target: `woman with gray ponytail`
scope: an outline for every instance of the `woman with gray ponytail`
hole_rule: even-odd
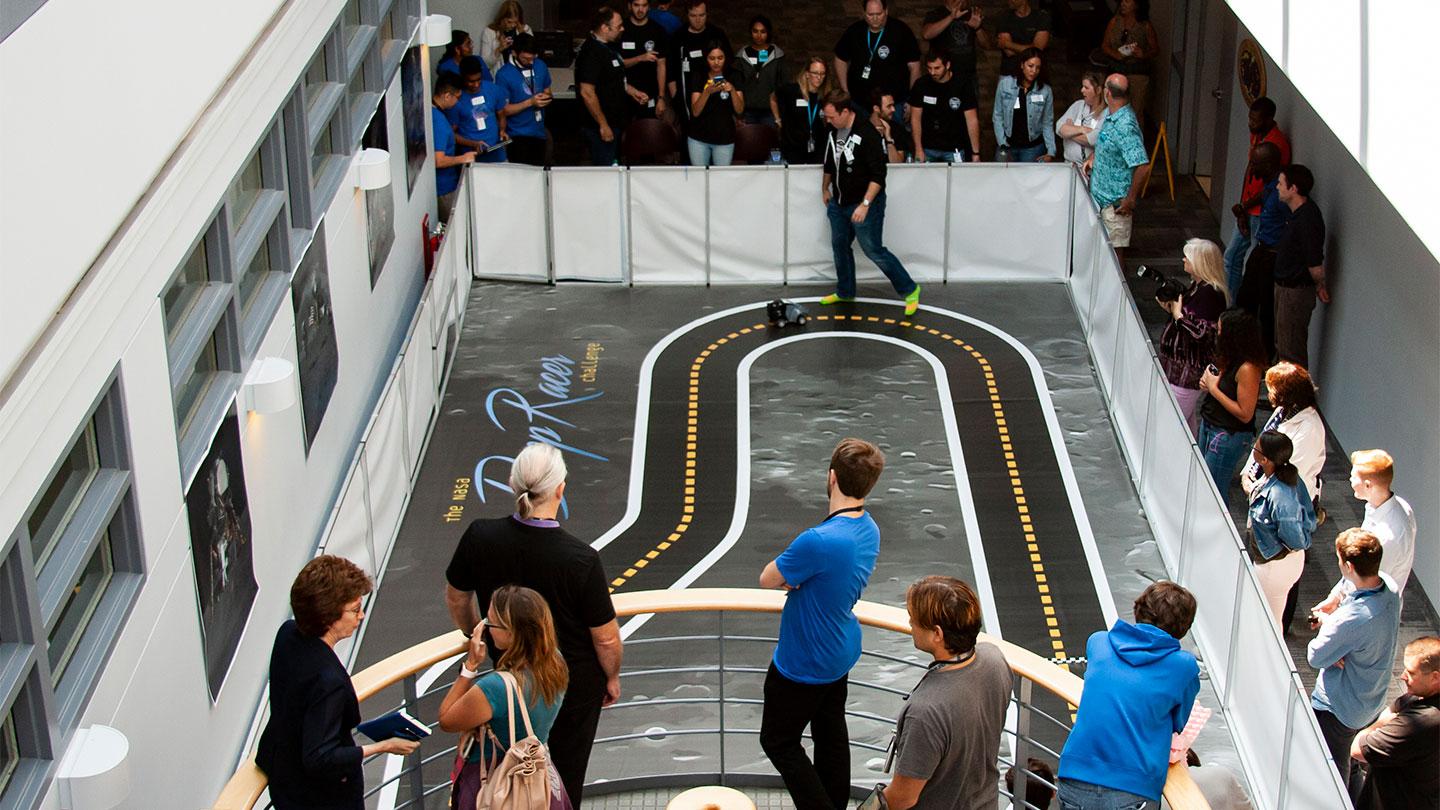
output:
[[[618,700],[621,641],[604,571],[598,552],[563,529],[559,521],[565,496],[566,464],[560,451],[551,445],[530,444],[516,455],[508,482],[514,495],[513,512],[502,517],[477,519],[467,528],[446,571],[447,605],[457,628],[468,637],[479,631],[488,645],[493,667],[497,649],[480,617],[490,608],[492,594],[503,586],[518,585],[538,592],[550,607],[561,652],[569,671],[569,685],[548,740],[551,758],[575,807],[580,805],[586,768],[602,706]]]

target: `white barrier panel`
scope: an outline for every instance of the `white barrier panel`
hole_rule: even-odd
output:
[[[437,401],[438,387],[434,372],[434,351],[417,327],[417,332],[405,354],[400,371],[405,384],[406,446],[408,450],[407,464],[412,472],[411,481],[418,473],[425,437],[429,429]]]
[[[366,478],[370,492],[371,523],[373,535],[379,539],[377,546],[384,544],[384,549],[377,548],[377,556],[384,559],[389,544],[396,535],[410,488],[411,472],[405,449],[405,419],[401,391],[398,386],[392,386],[387,391],[372,423],[366,444],[365,463]]]
[[[626,268],[625,245],[625,208],[627,203],[623,171],[607,167],[575,167],[550,169],[550,201],[552,213],[552,250],[556,280],[624,281]]]
[[[1288,692],[1291,687],[1286,653],[1274,642],[1274,633],[1267,619],[1269,609],[1257,588],[1245,587],[1240,589],[1235,607],[1241,620],[1235,623],[1233,646],[1235,657],[1229,664],[1236,677],[1230,693],[1231,707],[1230,722],[1246,743],[1253,788],[1260,795],[1277,796],[1279,782],[1284,779],[1284,761],[1287,738],[1284,721]],[[1336,807],[1332,801],[1311,807]]]
[[[1063,280],[1069,276],[1069,231],[1072,169],[1057,165],[1035,164],[959,164],[950,169],[951,196],[949,258],[949,279],[959,281],[984,280],[1022,281]],[[943,198],[914,204],[943,205]]]
[[[834,284],[835,276],[829,226],[821,196],[822,172],[820,166],[792,166],[785,169],[787,188],[785,211],[786,221],[786,254],[788,283],[825,283]],[[882,278],[878,272],[871,268],[864,277]]]
[[[1103,249],[1108,250],[1101,236],[1088,192],[1077,172],[1071,172],[1073,231],[1071,281],[1072,299],[1084,330],[1090,330],[1090,310],[1097,272],[1099,252]]]
[[[1186,517],[1196,506],[1190,495],[1191,476],[1196,475],[1198,464],[1194,463],[1193,438],[1181,419],[1166,381],[1158,375],[1152,375],[1152,398],[1155,408],[1147,436],[1145,468],[1152,471],[1141,480],[1141,503],[1156,505],[1146,513],[1162,557],[1170,571],[1179,572]],[[1198,474],[1205,475],[1204,468],[1199,468]]]
[[[468,194],[461,194],[452,215],[452,222],[471,222],[470,227],[461,227],[449,230],[436,258],[436,277],[433,283],[437,286],[445,284],[447,277],[454,290],[452,305],[454,309],[453,318],[457,320],[462,319],[467,303],[470,286],[473,279],[474,254],[472,250],[474,222],[478,217]]]
[[[330,527],[320,552],[345,557],[360,566],[373,577],[378,574],[378,562],[373,550],[364,464],[364,445],[361,445],[359,459],[352,467],[343,492],[332,514]]]
[[[631,269],[630,278],[636,284],[676,283],[703,284],[708,281],[706,231],[707,227],[706,194],[707,174],[706,170],[686,167],[639,167],[629,169],[630,219],[629,228]]]
[[[473,269],[476,277],[541,281],[548,280],[548,257],[545,227],[545,173],[543,169],[519,164],[475,164],[467,170],[466,182],[471,210],[478,214],[472,219],[476,245],[480,247]]]
[[[710,282],[714,284],[729,283],[780,284],[785,280],[784,261],[785,202],[786,170],[779,166],[736,166],[710,169],[709,174],[710,244]]]
[[[1127,297],[1121,305],[1116,369],[1113,386],[1110,392],[1111,405],[1122,443],[1126,447],[1133,474],[1139,480],[1143,480],[1146,474],[1143,451],[1149,426],[1152,388],[1150,382],[1155,373],[1147,335],[1134,312],[1130,301]]]
[[[896,164],[888,167],[886,183],[886,207],[883,234],[885,243],[917,281],[937,283],[945,279],[945,248],[947,213],[946,200],[949,170],[947,164]],[[863,255],[856,244],[857,263],[862,261]]]

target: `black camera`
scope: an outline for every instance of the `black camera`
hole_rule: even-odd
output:
[[[1138,269],[1136,275],[1140,278],[1155,282],[1157,286],[1155,296],[1160,301],[1171,301],[1178,300],[1186,289],[1185,285],[1159,271],[1151,269],[1142,264]]]
[[[808,314],[805,309],[794,303],[783,299],[775,299],[767,304],[766,310],[768,319],[772,327],[783,328],[789,325],[802,326],[808,321]]]
[[[506,29],[505,31],[501,32],[502,36],[508,38],[512,40],[520,33],[519,29]]]

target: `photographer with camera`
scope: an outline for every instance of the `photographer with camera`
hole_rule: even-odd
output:
[[[1169,384],[1191,433],[1198,430],[1197,410],[1202,394],[1200,380],[1214,350],[1219,317],[1228,306],[1228,294],[1224,279],[1223,256],[1218,245],[1208,240],[1191,238],[1183,247],[1183,267],[1191,282],[1188,287],[1181,288],[1179,283],[1143,266],[1138,270],[1141,276],[1161,281],[1154,300],[1172,317],[1161,335],[1158,354]]]

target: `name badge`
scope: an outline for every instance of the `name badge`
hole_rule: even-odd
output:
[[[747,56],[746,59],[752,66],[758,65],[758,59],[755,57]]]
[[[634,50],[636,46],[634,42],[622,42],[620,47],[624,50]]]
[[[647,108],[654,108],[656,105],[656,99],[652,98],[647,101]]]
[[[533,70],[529,69],[521,70],[523,78],[533,78]]]
[[[543,110],[536,110],[534,114],[534,120],[538,123],[543,123]]]
[[[485,96],[477,96],[472,99],[472,106],[476,106],[476,107],[484,105],[485,101]]]
[[[808,101],[803,98],[797,98],[795,101],[795,106],[799,108],[808,108],[809,106]]]
[[[863,67],[860,76],[862,80],[867,80],[870,78],[871,70],[870,66],[868,65]]]
[[[476,125],[478,131],[483,131],[487,129],[487,117],[482,115],[477,115],[475,119]]]
[[[937,97],[927,95],[922,97],[922,103],[932,105],[939,103]]]
[[[1012,109],[1017,109],[1015,110],[1021,109],[1021,100],[1020,96],[1017,96]]]
[[[619,59],[612,59],[612,66],[617,67],[619,67],[621,63]]]
[[[691,62],[687,60],[681,62],[681,69],[683,73],[688,73],[691,69]]]
[[[1044,94],[1031,94],[1029,98],[1031,103],[1043,103],[1044,99]]]
[[[701,50],[691,50],[688,54],[689,58],[693,59],[697,59],[702,57],[703,53]]]

